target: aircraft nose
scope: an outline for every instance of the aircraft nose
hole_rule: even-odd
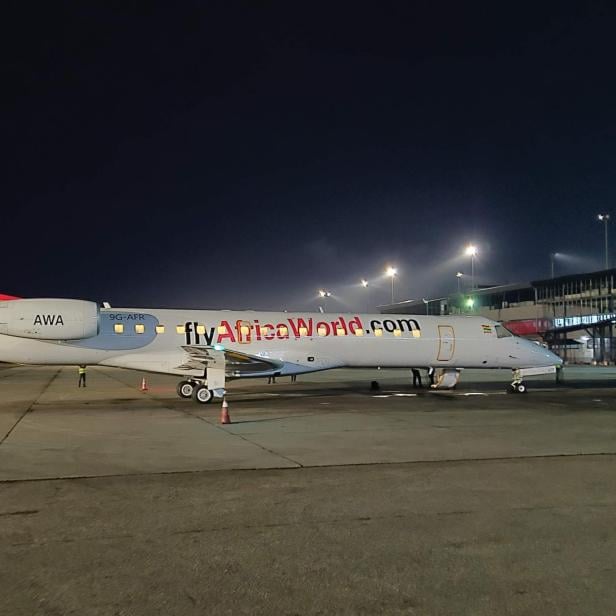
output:
[[[546,365],[552,365],[559,366],[563,364],[563,360],[557,355],[553,352],[544,347],[532,342],[529,343],[533,346],[532,351],[535,360],[539,360]]]

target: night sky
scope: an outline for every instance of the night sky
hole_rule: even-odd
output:
[[[379,277],[388,263],[398,266],[397,299],[428,297],[456,289],[455,271],[470,271],[469,258],[459,257],[468,241],[478,244],[477,278],[480,283],[504,283],[549,277],[549,252],[566,253],[556,261],[557,273],[592,270],[603,266],[603,234],[596,213],[616,210],[616,14],[610,3],[547,4],[492,3],[343,3],[209,3],[7,3],[2,12],[2,167],[0,292],[24,296],[78,297],[120,305],[288,309],[317,309],[316,289],[332,289],[331,307],[363,310],[389,300],[389,282]],[[362,276],[372,281],[368,291],[356,288]]]

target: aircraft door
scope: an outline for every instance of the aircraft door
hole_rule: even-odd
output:
[[[438,325],[439,341],[439,346],[438,350],[437,361],[450,361],[453,357],[455,349],[455,335],[454,328],[449,325]]]

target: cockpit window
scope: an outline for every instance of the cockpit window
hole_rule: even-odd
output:
[[[495,326],[496,333],[498,338],[511,337],[514,335],[506,328],[503,325],[497,324]]]

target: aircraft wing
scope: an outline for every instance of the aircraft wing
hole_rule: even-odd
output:
[[[182,348],[188,355],[187,360],[181,365],[176,367],[177,370],[203,370],[207,368],[224,368],[228,377],[239,377],[262,374],[270,374],[282,368],[283,362],[276,360],[248,354],[235,350],[218,350],[209,346],[183,346]]]

